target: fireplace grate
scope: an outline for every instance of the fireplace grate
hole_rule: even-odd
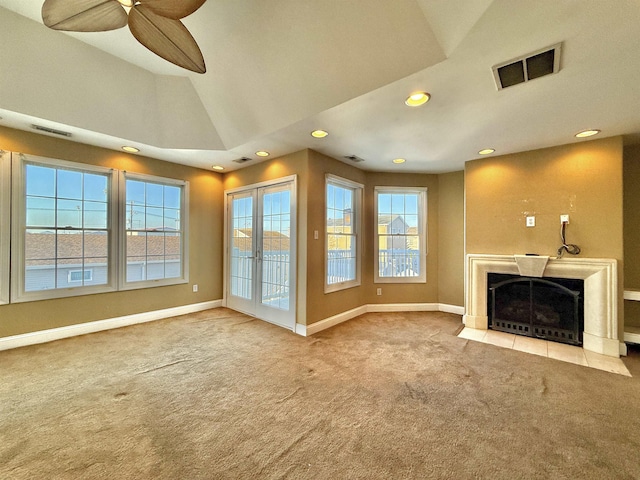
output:
[[[531,336],[530,329],[530,324],[516,322],[510,321],[506,321],[498,319],[494,319],[492,327],[495,330],[522,335]]]
[[[534,327],[534,336],[538,338],[574,343],[578,341],[575,337],[575,332],[561,329],[557,329],[546,327]]]

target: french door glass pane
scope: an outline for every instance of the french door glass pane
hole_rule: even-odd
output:
[[[253,298],[252,284],[253,280],[253,199],[250,195],[246,197],[233,198],[232,203],[232,222],[233,227],[230,269],[231,280],[230,284],[231,288],[231,295],[243,298],[249,300]]]
[[[263,232],[262,247],[262,271],[261,288],[262,296],[261,301],[263,305],[289,311],[290,244],[291,227],[290,222],[291,206],[290,190],[268,189],[262,195],[263,206],[262,227]]]

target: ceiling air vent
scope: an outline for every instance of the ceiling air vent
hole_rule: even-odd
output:
[[[233,160],[233,162],[241,164],[247,162],[251,161],[252,159],[247,157],[243,157],[238,159]]]
[[[348,156],[344,156],[344,158],[351,161],[355,163],[364,162],[364,159],[361,158],[354,155],[346,155]]]
[[[34,124],[32,126],[33,129],[47,133],[66,137],[70,137],[73,135],[69,132],[63,131],[43,126]]]
[[[547,75],[557,73],[560,69],[561,43],[556,44],[556,45],[542,49],[519,58],[493,66],[492,69],[498,90],[499,90]]]

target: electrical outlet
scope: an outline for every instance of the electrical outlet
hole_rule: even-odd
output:
[[[314,239],[317,240],[319,239],[319,234],[318,230],[314,230]]]
[[[569,215],[567,214],[563,214],[561,215],[560,216],[560,220],[561,224],[569,224]]]
[[[380,296],[382,295],[382,288],[377,288],[377,295]]]
[[[198,292],[198,285],[196,284],[195,283],[192,287],[192,291],[195,293]]]
[[[527,216],[526,219],[526,226],[529,227],[535,227],[535,216]]]

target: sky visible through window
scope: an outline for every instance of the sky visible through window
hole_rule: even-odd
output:
[[[263,231],[273,231],[278,232],[290,238],[291,227],[290,206],[290,191],[281,191],[279,192],[268,193],[263,196]],[[252,222],[253,214],[252,210],[253,198],[249,197],[234,199],[233,203],[234,213],[234,229],[253,229]]]
[[[45,228],[100,229],[107,229],[107,203],[108,177],[105,175],[59,169],[30,164],[26,165],[26,180],[27,226]]]
[[[153,230],[176,231],[180,230],[181,187],[133,180],[126,180],[126,224],[128,230]]]
[[[353,203],[354,195],[353,190],[343,187],[330,184],[327,184],[327,215],[329,219],[343,219],[345,210],[353,210]]]

